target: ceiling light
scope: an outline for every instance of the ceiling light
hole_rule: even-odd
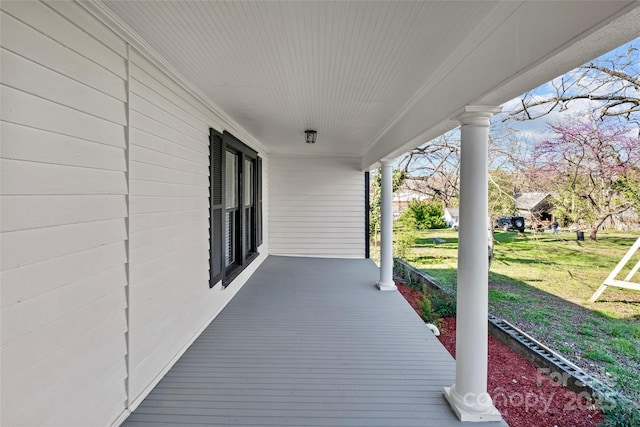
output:
[[[306,130],[305,133],[305,139],[306,143],[310,144],[314,144],[316,142],[317,136],[317,131],[313,130]]]

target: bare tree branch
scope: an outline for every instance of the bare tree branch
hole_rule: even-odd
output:
[[[538,119],[549,114],[554,111],[567,111],[572,102],[590,100],[592,112],[596,113],[598,118],[602,120],[606,117],[618,117],[634,123],[638,123],[637,115],[640,111],[640,58],[639,51],[632,43],[625,52],[621,53],[610,59],[598,59],[582,66],[558,79],[551,82],[553,93],[548,95],[537,96],[535,91],[529,92],[522,97],[518,106],[504,116],[502,122],[510,120],[521,121]]]

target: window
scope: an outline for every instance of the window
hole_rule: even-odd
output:
[[[210,135],[210,287],[222,279],[224,287],[235,277],[258,255],[257,248],[262,242],[262,217],[261,160],[255,152],[228,132],[222,134],[212,129]]]
[[[225,225],[225,268],[229,268],[237,263],[237,243],[236,238],[239,221],[239,217],[240,212],[238,191],[239,185],[239,175],[238,160],[239,156],[237,153],[226,151],[225,154]]]

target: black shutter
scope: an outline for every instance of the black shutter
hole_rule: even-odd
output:
[[[222,134],[210,128],[210,198],[209,196],[210,207],[210,288],[223,278],[224,272],[223,246],[224,226],[224,147]]]
[[[263,242],[263,225],[262,202],[262,159],[258,155],[257,160],[257,169],[256,173],[257,177],[257,246],[261,245]]]

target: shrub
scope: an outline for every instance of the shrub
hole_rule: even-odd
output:
[[[443,317],[454,317],[456,314],[456,302],[449,296],[436,291],[430,295],[426,294],[423,296],[423,300],[420,305],[420,315],[426,323],[439,324]]]
[[[411,248],[415,245],[416,237],[415,233],[409,232],[402,232],[400,233],[396,233],[394,241],[393,250],[393,254],[394,258],[406,259],[407,256]]]
[[[420,303],[421,316],[426,323],[436,324],[439,320],[437,314],[433,310],[431,305],[431,301],[427,295],[425,295],[421,304]]]
[[[441,318],[448,317],[456,317],[456,301],[451,297],[440,292],[435,292],[431,298],[431,302],[433,309],[437,316]]]
[[[438,202],[428,203],[414,199],[409,204],[406,211],[402,215],[400,218],[400,222],[410,229],[415,230],[438,229],[447,227],[447,225],[443,218],[444,212],[442,205]]]

